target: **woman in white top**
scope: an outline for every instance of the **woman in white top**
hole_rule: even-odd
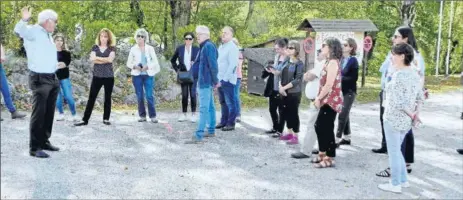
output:
[[[389,183],[377,185],[382,190],[398,193],[401,192],[402,187],[409,187],[407,176],[406,162],[401,152],[402,143],[411,128],[421,122],[419,115],[421,105],[424,99],[422,86],[420,81],[420,77],[416,71],[411,65],[414,58],[414,50],[411,45],[404,43],[400,43],[393,46],[392,51],[392,60],[395,70],[390,80],[386,85],[386,91],[384,99],[384,105],[385,109],[384,116],[384,125],[387,147],[388,151],[391,180]]]
[[[148,113],[152,123],[157,123],[155,107],[154,91],[155,81],[154,76],[160,71],[160,67],[158,61],[154,48],[148,44],[149,40],[148,32],[144,29],[138,29],[135,33],[134,38],[135,36],[136,43],[131,49],[128,58],[127,63],[127,67],[131,69],[132,80],[135,90],[137,97],[138,104],[139,122],[146,122],[146,112],[144,102],[144,98],[146,98],[148,105]]]

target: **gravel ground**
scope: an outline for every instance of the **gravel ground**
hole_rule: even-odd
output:
[[[380,130],[378,104],[355,105],[352,110],[352,146],[343,146],[338,152],[336,169],[314,169],[308,160],[294,160],[289,155],[298,147],[289,146],[262,133],[270,124],[268,113],[265,109],[250,110],[243,114],[244,122],[238,125],[235,132],[218,132],[217,136],[200,145],[184,145],[183,141],[189,138],[197,125],[190,122],[180,123],[176,121],[177,115],[173,113],[158,113],[161,124],[139,123],[133,112],[119,112],[112,116],[113,126],[106,126],[101,123],[102,113],[94,113],[89,126],[74,128],[69,121],[55,123],[51,142],[61,148],[61,152],[51,153],[50,159],[39,159],[28,156],[28,133],[29,117],[23,120],[10,120],[7,112],[2,113],[4,120],[1,124],[1,198],[74,199],[168,198],[233,199],[307,199],[311,198],[400,199],[463,199],[463,156],[456,153],[455,148],[463,148],[462,120],[459,119],[462,105],[462,91],[432,96],[425,105],[423,114],[424,126],[416,132],[415,164],[409,178],[412,187],[403,190],[403,194],[394,194],[378,190],[376,185],[389,179],[376,177],[374,173],[387,167],[387,156],[372,154],[370,149],[380,146]],[[302,131],[307,130],[304,121],[307,112],[301,111]]]

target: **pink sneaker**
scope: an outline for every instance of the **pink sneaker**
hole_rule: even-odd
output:
[[[290,140],[295,136],[293,134],[289,134],[287,133],[281,136],[280,137],[279,139],[282,140]]]
[[[298,144],[298,137],[297,136],[293,136],[287,143],[289,145],[293,145]]]

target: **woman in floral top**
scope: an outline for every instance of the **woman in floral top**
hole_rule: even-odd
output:
[[[404,157],[401,153],[401,145],[408,131],[412,129],[412,124],[415,125],[421,121],[418,115],[423,100],[424,100],[422,87],[419,74],[411,66],[414,56],[414,51],[413,47],[407,44],[401,43],[393,46],[392,51],[392,61],[396,71],[392,74],[391,81],[386,84],[386,91],[384,101],[385,112],[384,115],[384,126],[389,159],[389,165],[391,169],[391,175],[392,179],[389,183],[377,185],[380,189],[397,193],[400,193],[402,187],[410,187],[407,178],[407,170]]]
[[[322,45],[322,54],[326,55],[327,61],[321,73],[320,86],[319,93],[314,102],[315,106],[320,109],[315,125],[315,129],[319,145],[319,155],[311,162],[316,163],[315,167],[320,168],[333,167],[335,163],[333,159],[336,155],[336,148],[334,132],[334,125],[336,114],[342,112],[343,102],[343,97],[341,89],[341,73],[340,60],[342,57],[342,49],[341,42],[335,38],[327,38]]]

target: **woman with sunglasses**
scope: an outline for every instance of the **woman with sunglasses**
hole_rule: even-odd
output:
[[[338,147],[341,145],[350,145],[351,141],[350,137],[350,133],[351,133],[349,116],[350,110],[354,102],[356,96],[358,75],[359,68],[359,64],[357,58],[355,57],[357,49],[357,45],[355,39],[351,38],[347,38],[347,39],[343,41],[343,57],[341,63],[342,86],[343,100],[343,108],[341,112],[338,116],[338,126],[336,136],[336,146]]]
[[[298,144],[298,138],[297,134],[299,133],[300,122],[298,113],[301,96],[302,87],[301,85],[303,73],[304,63],[299,59],[300,51],[300,46],[299,42],[293,40],[289,42],[288,47],[286,51],[286,54],[289,58],[281,70],[279,92],[282,97],[282,111],[281,115],[283,123],[286,121],[288,132],[279,138],[282,140],[288,140],[287,144]]]
[[[174,70],[178,73],[180,72],[191,71],[193,63],[197,56],[199,51],[199,47],[193,45],[194,39],[194,35],[191,31],[184,34],[184,38],[185,44],[178,46],[173,56],[170,61]],[[194,81],[191,83],[180,83],[181,87],[182,95],[182,113],[178,120],[180,122],[186,121],[187,117],[188,103],[188,97],[190,97],[191,107],[191,112],[192,114],[190,120],[193,124],[196,120],[195,114],[197,101],[196,94],[196,82]]]
[[[160,71],[160,68],[154,48],[148,44],[149,40],[149,36],[148,32],[144,29],[137,29],[134,36],[135,37],[136,43],[130,50],[127,62],[127,67],[131,69],[132,80],[135,90],[137,98],[138,106],[138,113],[140,118],[137,122],[146,122],[146,111],[144,101],[145,97],[147,102],[148,108],[148,113],[151,123],[157,123],[158,121],[156,118],[155,103],[154,92],[155,80],[154,76]]]
[[[419,83],[424,91],[425,66],[423,57],[420,54],[418,50],[417,44],[412,28],[404,26],[397,28],[392,39],[394,45],[401,44],[408,44],[412,47],[414,51],[414,55],[413,60],[411,63],[411,68],[415,70],[420,77]],[[403,154],[405,158],[406,165],[408,174],[412,171],[411,165],[414,161],[414,136],[411,128],[406,135],[401,148]],[[388,59],[387,64],[383,64],[380,70],[383,74],[384,80],[382,78],[382,83],[385,85],[392,80],[392,76],[396,70],[392,62],[392,53],[390,53],[386,59]],[[375,175],[382,177],[390,177],[390,168],[386,168],[386,169],[379,172]],[[384,134],[383,139],[385,147],[383,148],[387,149],[387,143]],[[384,87],[382,97],[384,97],[387,92]],[[384,123],[382,123],[382,128],[384,131]]]
[[[313,165],[317,168],[335,167],[334,157],[336,156],[336,148],[334,132],[334,125],[336,114],[342,112],[343,100],[341,84],[341,72],[340,61],[342,57],[342,49],[341,42],[335,38],[331,37],[326,39],[325,39],[322,45],[321,53],[327,58],[325,64],[321,73],[320,86],[319,92],[314,102],[315,107],[320,109],[315,125],[319,147],[319,155],[311,161],[317,164]]]
[[[59,114],[56,121],[60,121],[64,120],[63,98],[65,99],[68,105],[72,115],[72,121],[79,121],[78,117],[76,113],[75,102],[73,96],[71,81],[70,80],[69,65],[71,61],[71,53],[67,50],[67,46],[63,35],[57,34],[54,38],[55,45],[58,51],[57,53],[58,61],[58,68],[56,72],[56,75],[59,81],[60,85],[60,91],[57,98],[56,106],[58,110]]]
[[[391,81],[386,83],[384,103],[385,110],[384,117],[384,124],[389,160],[391,181],[389,183],[377,185],[382,190],[398,193],[401,192],[402,187],[409,187],[407,176],[407,171],[404,156],[400,151],[402,144],[412,127],[420,123],[419,112],[421,105],[424,100],[422,86],[420,81],[421,77],[416,72],[412,65],[414,58],[415,51],[412,46],[406,43],[396,43],[392,49],[392,63],[394,66],[394,72],[391,76]]]
[[[103,28],[98,34],[93,47],[90,55],[90,59],[93,63],[93,76],[90,88],[89,96],[84,114],[82,121],[75,124],[75,126],[82,126],[87,125],[92,113],[96,99],[101,88],[104,87],[104,103],[103,124],[107,125],[111,125],[109,120],[111,111],[111,103],[112,93],[114,85],[114,80],[113,61],[115,57],[116,46],[116,39],[113,33],[107,28]]]

